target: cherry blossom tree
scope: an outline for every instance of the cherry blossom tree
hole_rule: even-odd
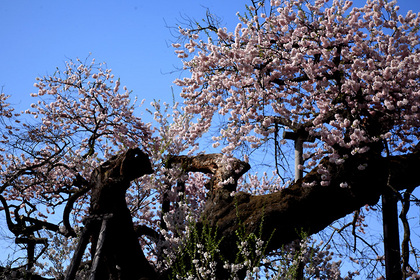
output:
[[[28,255],[23,273],[11,268],[13,274],[38,272],[46,277],[73,279],[101,278],[120,279],[257,279],[263,277],[337,279],[351,279],[357,272],[342,276],[340,272],[341,263],[333,259],[328,239],[325,244],[314,242],[312,236],[343,217],[353,214],[352,221],[335,232],[351,227],[356,240],[356,230],[367,231],[363,213],[377,205],[381,195],[390,190],[400,199],[402,207],[401,218],[404,229],[401,262],[404,277],[418,277],[418,248],[412,246],[407,213],[411,204],[419,201],[412,195],[420,180],[416,173],[420,165],[419,18],[411,12],[399,16],[396,3],[379,0],[369,1],[361,8],[352,7],[351,1],[305,0],[273,1],[269,3],[253,1],[233,32],[215,26],[179,29],[185,40],[174,45],[188,75],[174,82],[182,88],[183,104],[151,103],[150,113],[153,121],[146,123],[138,116],[144,105],[137,107],[129,92],[104,64],[79,60],[67,62],[64,71],[58,71],[52,76],[38,78],[31,108],[19,114],[9,107],[5,94],[1,95],[2,136],[1,147],[0,199],[8,228],[25,247]],[[305,145],[303,177],[295,182],[287,181],[282,171],[282,156],[288,153],[288,146],[280,136],[283,131],[292,131],[298,139],[314,138],[314,142]],[[272,169],[273,175],[259,175],[253,164],[261,159],[257,151],[271,151],[265,166]],[[208,135],[214,147],[208,153],[199,147]],[[374,267],[383,266],[383,256],[373,256]],[[382,278],[383,268],[376,268],[375,277]],[[58,214],[61,220],[57,223],[51,222]]]
[[[300,166],[307,174],[297,185],[301,188],[309,190],[317,186],[347,189],[355,194],[361,183],[353,180],[370,169],[380,167],[376,160],[387,162],[382,168],[385,175],[383,186],[393,193],[405,188],[404,194],[396,194],[407,210],[411,194],[419,182],[409,182],[415,173],[407,174],[391,183],[395,169],[390,165],[395,156],[412,156],[418,152],[419,124],[418,64],[419,60],[418,16],[411,11],[404,16],[399,14],[395,1],[368,1],[364,7],[352,8],[352,1],[271,1],[270,7],[264,7],[264,2],[254,1],[248,16],[240,16],[240,21],[233,33],[224,28],[204,27],[181,29],[181,33],[191,39],[184,44],[174,44],[179,57],[184,58],[184,68],[191,72],[191,76],[175,81],[179,86],[183,87],[182,96],[185,100],[185,111],[199,116],[209,124],[216,116],[224,118],[220,132],[213,138],[215,147],[223,142],[222,153],[235,154],[241,150],[251,151],[271,144],[274,157],[272,161],[274,171],[278,165],[278,156],[284,154],[281,144],[285,140],[278,138],[282,131],[293,131],[297,138],[316,138],[315,144],[308,144],[304,167]],[[403,270],[408,269],[408,251],[409,229],[404,210],[401,216],[405,232],[403,240]],[[207,40],[199,36],[203,28],[215,34]],[[299,205],[299,209],[308,217],[312,207],[304,208]],[[342,172],[350,172],[347,177],[336,176]],[[370,186],[362,191],[365,195],[372,190]],[[375,199],[365,203],[374,205],[379,197]],[[404,181],[405,187],[395,187]],[[331,202],[324,202],[333,209]]]

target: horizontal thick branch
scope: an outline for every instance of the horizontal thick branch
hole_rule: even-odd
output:
[[[241,192],[232,197],[229,190],[221,188],[214,191],[207,202],[201,221],[196,226],[200,228],[206,225],[217,229],[219,235],[222,240],[219,247],[222,259],[229,262],[234,263],[237,256],[237,233],[239,229],[245,230],[245,235],[254,234],[259,236],[262,224],[262,239],[269,243],[265,253],[278,249],[294,240],[299,239],[302,232],[309,234],[317,233],[335,221],[359,209],[365,205],[375,205],[384,191],[390,186],[396,190],[412,189],[420,185],[420,178],[417,174],[420,168],[420,149],[411,154],[384,158],[377,154],[364,154],[350,157],[344,164],[340,165],[330,163],[328,158],[323,159],[320,165],[299,181],[278,192],[266,195],[254,196]],[[203,160],[203,154],[199,159],[194,157],[176,158],[185,164],[187,170],[193,166],[192,162],[197,162],[197,171],[219,174],[223,170],[222,166],[212,165],[205,168],[204,164],[213,162]],[[320,185],[322,172],[321,165],[323,170],[328,170],[330,178],[329,185]],[[218,267],[217,272],[218,279],[224,279],[228,276],[222,267]],[[366,166],[365,170],[358,170],[360,165]],[[245,168],[241,175],[249,169]],[[343,188],[344,184],[349,187]]]
[[[223,239],[221,246],[225,258],[230,260],[234,258],[236,232],[239,228],[240,223],[245,226],[246,234],[259,233],[261,223],[263,223],[263,239],[270,242],[267,249],[269,251],[280,248],[284,245],[298,238],[302,231],[311,234],[319,232],[330,224],[365,205],[373,205],[377,203],[384,190],[390,186],[396,190],[411,189],[420,185],[420,177],[417,172],[420,171],[420,150],[411,154],[386,158],[368,155],[349,158],[342,166],[334,164],[325,159],[321,163],[329,172],[331,177],[329,186],[320,186],[321,176],[319,168],[316,168],[299,181],[281,191],[269,195],[253,196],[243,193],[238,193],[234,198],[221,193],[208,203],[203,221],[217,227]],[[367,168],[362,171],[358,170],[359,164],[367,164]],[[344,182],[348,184],[348,188],[343,188],[339,185]],[[303,186],[308,184],[313,186]]]

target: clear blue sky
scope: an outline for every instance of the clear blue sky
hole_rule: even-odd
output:
[[[35,91],[33,85],[37,76],[52,74],[57,67],[63,67],[65,60],[79,58],[84,59],[91,53],[91,58],[96,58],[97,62],[106,62],[116,76],[121,78],[121,83],[131,89],[140,100],[146,98],[147,104],[154,99],[172,101],[171,90],[172,82],[180,73],[168,74],[181,65],[180,61],[174,54],[170,44],[174,39],[166,25],[173,26],[184,16],[199,19],[204,18],[206,6],[215,14],[220,16],[231,29],[237,24],[236,12],[243,12],[245,4],[250,4],[245,0],[163,0],[159,1],[129,0],[73,0],[69,1],[59,0],[0,0],[0,88],[3,87],[3,92],[12,96],[12,102],[21,108],[32,103],[28,94]],[[420,12],[420,0],[400,0],[399,4],[404,15],[408,10]],[[1,224],[4,220],[3,213],[0,213],[0,243],[4,242],[1,236],[8,231]],[[3,260],[5,246],[0,245],[0,259]],[[355,5],[360,5],[364,0],[355,0]]]

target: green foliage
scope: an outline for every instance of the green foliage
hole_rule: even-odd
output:
[[[278,275],[279,279],[283,279],[284,277],[288,279],[303,279],[303,274],[304,266],[309,264],[304,263],[305,256],[307,249],[307,243],[309,240],[309,234],[301,229],[300,233],[298,233],[300,238],[300,242],[294,246],[292,255],[290,255],[290,250],[285,249],[283,245],[282,251],[286,254],[282,260],[281,258],[279,271],[283,271],[282,277]],[[310,250],[311,257],[309,259],[311,262],[314,251]],[[311,266],[311,263],[308,265]]]
[[[217,227],[213,228],[205,224],[200,228],[195,222],[191,222],[188,228],[187,236],[184,243],[180,248],[179,253],[173,267],[172,279],[210,279],[214,274],[216,266],[216,261],[222,258],[220,254],[219,246],[223,238],[219,238],[217,235]]]
[[[237,210],[238,221],[239,225],[239,229],[235,233],[238,239],[237,244],[238,250],[235,262],[235,264],[243,264],[251,274],[258,271],[258,269],[253,269],[259,267],[262,261],[267,247],[275,231],[273,231],[267,243],[262,240],[264,217],[264,207],[262,208],[263,213],[261,222],[259,226],[259,230],[258,235],[253,233],[247,234],[246,231],[246,226],[239,218],[239,214]]]
[[[236,245],[236,257],[234,263],[229,263],[225,261],[220,251],[220,247],[223,237],[218,236],[218,228],[211,227],[205,222],[201,225],[194,222],[190,223],[184,243],[180,246],[175,261],[172,265],[173,269],[171,279],[215,279],[216,267],[219,263],[218,269],[221,269],[220,263],[222,263],[227,275],[231,276],[227,279],[237,279],[238,274],[246,274],[247,277],[258,278],[259,268],[263,260],[268,243],[262,240],[263,228],[263,220],[260,224],[258,233],[252,233],[248,234],[246,231],[246,226],[240,219],[237,212],[239,228],[234,232],[237,238]]]

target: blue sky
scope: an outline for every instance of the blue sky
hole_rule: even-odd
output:
[[[121,83],[131,89],[141,99],[171,99],[171,83],[180,73],[168,74],[181,65],[180,60],[175,56],[170,45],[174,38],[167,26],[175,26],[182,16],[200,19],[205,16],[205,7],[209,8],[228,22],[235,23],[235,12],[243,9],[246,1],[155,1],[73,1],[20,1],[6,1],[2,0],[0,6],[0,85],[5,93],[11,95],[14,103],[26,102],[30,92],[34,91],[33,85],[37,76],[53,73],[57,66],[63,68],[65,60],[79,58],[84,59],[91,53],[91,58],[95,58],[97,62],[106,62],[116,76],[121,78]]]
[[[33,86],[36,77],[54,73],[56,67],[63,69],[65,60],[79,58],[83,60],[91,53],[91,58],[95,58],[97,62],[106,62],[116,76],[121,78],[122,85],[126,85],[140,100],[146,98],[146,105],[155,99],[172,101],[171,85],[180,73],[170,73],[182,66],[181,62],[176,56],[170,44],[175,40],[167,26],[175,26],[182,17],[188,17],[199,19],[204,18],[207,7],[224,18],[224,22],[236,26],[236,11],[243,10],[246,2],[241,0],[227,1],[216,0],[210,1],[181,1],[165,0],[157,1],[123,0],[119,1],[101,0],[0,0],[0,87],[4,93],[11,95],[11,101],[19,111],[26,109],[32,102],[30,93],[37,91]],[[0,212],[0,266],[6,259],[8,254],[14,251],[14,240],[5,225],[4,213]]]
[[[171,85],[174,79],[178,78],[181,73],[173,71],[182,64],[169,45],[175,40],[167,26],[175,26],[179,20],[186,16],[197,19],[204,18],[206,8],[223,19],[222,22],[232,30],[237,22],[236,12],[243,12],[245,5],[251,2],[243,0],[163,0],[159,1],[123,0],[118,1],[102,0],[0,0],[0,87],[4,93],[12,96],[11,100],[19,110],[31,103],[29,93],[36,91],[33,86],[36,77],[54,73],[56,67],[63,68],[65,60],[79,58],[83,60],[91,53],[91,58],[95,58],[97,62],[106,62],[116,76],[121,78],[122,85],[126,85],[140,100],[145,98],[147,104],[154,99],[165,101],[172,101]],[[420,0],[399,0],[402,14],[412,9],[416,13],[420,11]],[[5,230],[0,223],[0,244]],[[355,5],[360,5],[364,0],[355,0]],[[3,255],[0,251],[0,261],[4,260]],[[0,222],[4,220],[0,212]],[[0,250],[6,248],[0,245]],[[178,94],[177,88],[174,93]]]
[[[172,81],[182,73],[177,72],[169,74],[182,64],[174,54],[170,44],[175,39],[166,25],[175,26],[183,16],[199,19],[205,17],[205,8],[209,8],[215,14],[221,17],[224,23],[233,28],[236,24],[236,11],[244,12],[244,6],[251,1],[241,0],[184,0],[172,1],[168,0],[154,1],[125,0],[119,1],[101,0],[75,0],[71,1],[53,0],[2,0],[0,6],[0,85],[5,93],[12,96],[12,102],[16,105],[25,105],[31,102],[28,94],[34,91],[33,85],[37,76],[52,74],[57,67],[63,68],[65,60],[78,58],[85,59],[91,52],[91,58],[95,58],[98,62],[106,62],[116,76],[121,78],[121,82],[133,91],[140,100],[146,98],[147,104],[154,99],[172,100],[171,91]],[[410,9],[416,12],[420,11],[420,0],[400,0],[399,4],[403,13]],[[364,0],[355,0],[355,6]]]

